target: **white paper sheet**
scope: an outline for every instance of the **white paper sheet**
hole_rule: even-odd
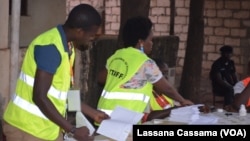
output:
[[[141,119],[143,116],[143,114],[132,111],[118,106],[113,111],[110,116],[111,118],[107,120],[102,121],[98,129],[97,128],[97,133],[118,141],[124,141],[126,140],[128,136],[132,131],[133,124],[137,124]]]
[[[176,108],[177,109],[172,109],[170,115],[168,119],[170,120],[168,121],[180,122],[184,123],[188,123],[188,124],[193,122],[199,119],[199,116],[200,112],[198,108],[198,107],[202,105],[200,104],[196,104],[198,105],[193,105],[184,107]]]
[[[89,129],[90,135],[89,133],[90,137],[95,132],[95,128],[93,126],[83,114],[81,111],[81,106],[80,95],[80,91],[78,90],[70,90],[68,93],[67,97],[68,103],[67,102],[68,106],[67,104],[68,108],[68,111],[72,111],[76,112],[76,127],[78,128],[84,126],[85,126]],[[67,133],[65,136],[65,140],[63,141],[77,141],[73,138],[67,137]]]
[[[217,124],[219,118],[213,115],[200,115],[198,119],[190,122],[189,124],[194,125],[196,124],[201,125],[212,125]]]
[[[88,120],[82,113],[83,112],[77,112],[76,115],[76,127],[78,128],[83,126],[87,126],[87,127],[89,130],[89,135],[92,136],[95,131],[95,128],[93,126]]]
[[[80,97],[80,90],[70,90],[68,93],[67,97],[68,103],[67,102],[68,106],[68,111],[81,111],[81,106],[80,102],[81,104]]]

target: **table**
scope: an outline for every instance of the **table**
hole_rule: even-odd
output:
[[[215,113],[210,113],[207,115],[214,115],[218,117],[219,119],[217,123],[217,124],[228,125],[240,125],[238,124],[245,125],[250,125],[250,116],[249,112],[246,116],[239,116],[239,113],[225,112],[213,112]]]
[[[209,117],[214,117],[218,118],[217,123],[216,121],[215,125],[250,125],[250,113],[249,113],[245,116],[239,116],[239,113],[228,112],[222,111],[224,112],[219,112],[215,111],[217,112],[205,113],[200,113],[200,116]],[[166,119],[156,119],[143,123],[143,125],[190,125],[187,123],[179,122],[169,121],[168,118],[164,118]],[[94,141],[115,141],[111,139],[102,135],[96,135]],[[131,141],[133,140],[131,135],[130,134],[126,141]]]
[[[218,118],[217,122],[212,124],[219,125],[250,125],[250,113],[249,113],[245,116],[239,116],[239,113],[228,112],[222,111],[224,112],[218,112],[204,113],[200,113],[200,116],[203,116],[207,118],[211,117],[216,118],[214,117]],[[147,122],[146,122],[143,124],[150,125],[189,125],[189,123],[177,122],[169,121],[168,118],[164,118],[166,119],[155,119],[151,121]],[[208,124],[210,125],[209,122]]]
[[[102,135],[99,135],[95,136],[95,137],[94,141],[116,141],[114,140],[109,138]],[[126,141],[133,141],[133,137],[130,135],[129,135]]]

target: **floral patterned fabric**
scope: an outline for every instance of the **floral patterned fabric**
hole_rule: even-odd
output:
[[[138,71],[132,78],[132,79],[120,87],[128,88],[129,90],[130,88],[133,89],[139,88],[145,85],[148,80],[152,84],[156,82],[163,76],[161,72],[158,67],[154,61],[150,59],[145,62]]]

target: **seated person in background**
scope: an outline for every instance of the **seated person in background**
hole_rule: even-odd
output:
[[[212,86],[213,92],[215,95],[224,96],[224,106],[232,104],[234,96],[234,92],[233,87],[238,81],[238,79],[236,75],[236,71],[234,63],[234,61],[230,59],[232,55],[233,51],[233,48],[230,46],[225,45],[220,48],[221,55],[212,65],[210,72],[210,78],[212,82]]]
[[[99,83],[101,82],[105,83],[105,85],[99,100],[98,103],[97,108],[109,114],[117,107],[115,106],[120,106],[136,112],[143,113],[148,113],[148,120],[150,116],[150,112],[149,101],[152,96],[153,86],[161,93],[168,96],[173,99],[179,102],[181,106],[190,105],[194,103],[182,97],[172,85],[163,76],[161,72],[153,60],[146,56],[151,53],[153,44],[152,40],[153,36],[152,27],[152,23],[150,19],[146,17],[133,17],[126,22],[123,29],[123,41],[126,48],[119,49],[112,55],[108,59],[106,65],[106,69],[103,70],[99,78]]]

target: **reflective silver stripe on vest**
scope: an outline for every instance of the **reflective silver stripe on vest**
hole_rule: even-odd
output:
[[[51,86],[48,92],[48,94],[58,99],[62,100],[66,100],[67,98],[67,92],[63,92],[58,90],[52,86]],[[29,85],[30,86],[32,86],[33,88],[34,84],[34,78],[30,76],[25,74],[25,73],[21,71],[20,76],[19,78]]]
[[[31,103],[30,103],[24,99],[15,94],[14,94],[12,98],[13,103],[17,105],[17,106],[30,113],[45,119],[48,120],[48,119],[40,110],[37,106]]]
[[[128,100],[135,100],[142,101],[146,103],[148,103],[150,98],[150,97],[142,93],[138,93],[126,92],[108,92],[104,90],[103,89],[102,95],[104,98],[109,99],[113,99]]]

